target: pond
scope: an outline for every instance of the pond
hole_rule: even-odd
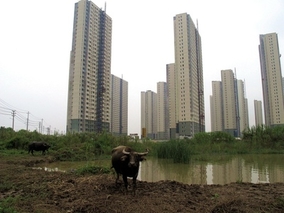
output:
[[[211,161],[201,160],[193,160],[188,164],[178,164],[174,163],[170,160],[164,159],[160,159],[148,157],[147,160],[142,162],[139,172],[138,179],[143,181],[154,182],[162,180],[172,180],[189,184],[219,184],[224,185],[233,182],[269,183],[284,182],[284,170],[283,155],[279,154],[261,154],[257,155],[235,155],[237,156],[227,155],[210,157]],[[65,171],[74,169],[88,165],[110,165],[110,160],[99,160],[101,161],[78,162],[58,162],[40,165],[40,167],[45,169],[47,171]]]

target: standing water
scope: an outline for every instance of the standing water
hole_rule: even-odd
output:
[[[160,159],[151,157],[147,157],[147,160],[142,162],[140,165],[138,180],[150,182],[154,182],[162,180],[171,180],[189,184],[219,184],[224,185],[233,182],[269,183],[284,182],[284,172],[283,155],[277,154],[260,154],[258,155],[241,155],[231,156],[233,155],[216,156],[216,159],[209,157],[214,160],[206,161],[192,161],[188,164],[177,164],[167,159]],[[94,165],[98,166],[105,165],[111,166],[110,159],[106,160],[83,162],[57,162],[49,164],[44,164],[40,167],[47,171],[67,171],[74,170],[83,166]]]

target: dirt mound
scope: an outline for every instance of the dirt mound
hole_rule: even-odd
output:
[[[0,158],[0,210],[7,207],[9,201],[14,200],[11,204],[14,209],[18,212],[66,212],[70,213],[81,212],[114,212],[118,213],[135,212],[135,213],[178,212],[284,212],[284,183],[269,184],[233,183],[225,185],[190,185],[172,181],[161,181],[153,183],[142,181],[137,181],[137,189],[135,195],[130,189],[126,194],[123,184],[115,185],[115,175],[98,175],[78,176],[72,173],[50,172],[32,168],[38,161],[27,160],[18,162],[16,161],[6,161]]]

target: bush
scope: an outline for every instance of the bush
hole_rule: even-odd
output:
[[[15,137],[11,138],[13,139],[7,140],[5,147],[7,149],[27,149],[29,142],[29,141],[26,137],[15,136]]]
[[[156,148],[157,150],[157,154],[158,158],[160,158],[173,159],[174,163],[189,163],[191,154],[191,152],[189,144],[186,140],[172,140],[168,142],[162,142],[158,144]]]

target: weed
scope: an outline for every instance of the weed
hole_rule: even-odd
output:
[[[15,207],[13,207],[16,202],[16,200],[17,198],[12,197],[8,197],[0,201],[0,213],[17,213],[17,211],[13,208]]]
[[[0,192],[4,192],[9,190],[13,188],[13,185],[9,183],[0,183]]]
[[[242,178],[241,178],[237,180],[236,183],[240,184],[244,183],[243,182]]]
[[[278,197],[276,200],[275,206],[276,206],[282,209],[284,208],[284,197]]]
[[[212,197],[211,199],[213,200],[217,200],[215,199],[219,198],[219,194],[215,193]]]

